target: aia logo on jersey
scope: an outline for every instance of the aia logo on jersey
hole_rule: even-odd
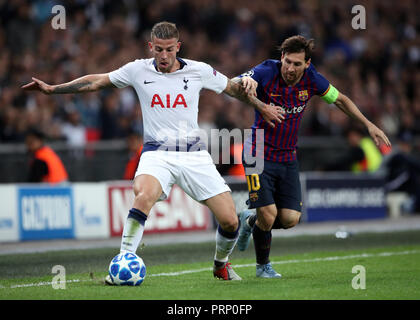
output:
[[[183,107],[186,108],[188,107],[185,100],[184,96],[182,94],[178,94],[175,99],[172,103],[170,94],[166,94],[165,99],[161,100],[163,99],[157,94],[154,94],[152,98],[151,105],[152,108],[156,106],[160,106],[162,108],[176,108],[178,105]],[[165,105],[163,101],[167,102],[166,103]]]
[[[298,94],[298,99],[302,101],[304,101],[308,100],[309,94],[308,96],[308,91],[306,90],[301,90],[303,91],[299,91]]]

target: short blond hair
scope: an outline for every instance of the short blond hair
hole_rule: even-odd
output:
[[[170,39],[174,38],[179,39],[179,33],[177,28],[175,24],[170,22],[164,21],[162,22],[156,23],[153,27],[151,33],[151,39],[152,41],[154,37],[160,39]]]

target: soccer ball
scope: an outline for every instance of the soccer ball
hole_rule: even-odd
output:
[[[139,256],[134,253],[127,252],[125,253],[121,253],[115,256],[112,260],[109,266],[109,275],[113,283],[117,285],[122,285],[137,286],[141,284],[144,280],[146,275],[146,267],[143,261]]]

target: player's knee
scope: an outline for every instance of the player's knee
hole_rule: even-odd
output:
[[[141,190],[136,193],[135,192],[135,197],[134,202],[135,206],[144,212],[149,212],[153,206],[155,202],[155,198],[151,195],[146,192]]]
[[[156,186],[146,183],[140,179],[135,179],[133,186],[134,196],[135,194],[134,201],[134,207],[138,208],[144,212],[148,213],[151,209],[160,196],[161,192],[160,185]]]
[[[136,179],[135,178],[133,185],[133,190],[136,198],[139,194],[146,192],[145,191],[145,189],[143,185],[140,180]]]
[[[286,229],[291,228],[295,226],[299,223],[301,215],[301,212],[295,211],[291,212],[290,212],[284,220],[283,218],[282,224],[284,229]]]
[[[235,214],[233,215],[231,215],[228,217],[219,222],[221,228],[226,231],[229,232],[234,232],[238,229],[239,225],[239,221],[237,215]]]
[[[271,230],[275,220],[277,212],[273,212],[273,211],[266,208],[260,208],[257,219],[258,227],[262,230],[267,231]]]

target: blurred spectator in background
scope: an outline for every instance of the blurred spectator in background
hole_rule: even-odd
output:
[[[420,159],[413,156],[412,153],[413,135],[410,131],[404,130],[399,133],[397,140],[397,144],[389,155],[385,157],[381,169],[385,171],[385,177],[386,181],[385,188],[385,192],[391,192],[400,191],[408,193],[411,200],[403,205],[404,211],[420,213]]]
[[[86,143],[86,130],[85,126],[81,123],[81,117],[79,111],[73,107],[69,107],[66,111],[67,111],[67,121],[61,127],[61,131],[67,142],[69,146],[77,148],[83,148]]]
[[[30,129],[25,136],[25,144],[32,157],[30,161],[29,168],[28,182],[43,182],[55,184],[64,182],[68,180],[68,174],[59,156],[49,147],[44,144],[44,134],[40,131],[36,129]]]
[[[28,95],[19,89],[22,84],[28,82],[27,74],[36,74],[47,82],[62,83],[81,75],[113,70],[125,62],[149,54],[146,45],[152,24],[163,19],[177,22],[185,41],[180,54],[201,61],[207,61],[227,76],[233,76],[262,62],[267,56],[278,58],[275,47],[290,35],[297,34],[318,40],[313,61],[319,71],[340,88],[347,88],[345,94],[354,98],[355,103],[363,113],[393,139],[404,126],[411,125],[417,142],[420,137],[420,8],[416,0],[397,1],[361,0],[356,3],[366,8],[367,29],[361,30],[353,29],[351,25],[353,0],[316,0],[312,1],[242,0],[239,6],[237,0],[202,0],[114,1],[110,0],[92,1],[84,0],[63,2],[66,12],[66,30],[52,29],[52,7],[58,3],[53,0],[0,1],[0,143],[23,143],[25,130],[38,123],[50,141],[63,139],[63,130],[71,121],[64,109],[69,103],[73,103],[81,116],[80,124],[97,139],[124,139],[132,127],[141,128],[140,106],[133,104],[132,92],[122,90],[106,92],[100,95],[61,96],[50,99]],[[207,129],[214,125],[219,128],[249,128],[251,111],[242,104],[233,99],[205,92],[205,115],[199,118]],[[349,122],[348,118],[335,108],[326,108],[323,100],[316,98],[310,101],[301,128],[301,136],[341,137]]]
[[[346,130],[346,136],[349,146],[349,148],[347,152],[341,156],[327,164],[323,169],[327,171],[351,171],[354,173],[369,172],[371,173],[376,171],[380,167],[382,160],[382,154],[370,137],[365,135],[363,129],[357,126],[352,126]]]
[[[119,110],[118,93],[110,92],[106,97],[100,110],[99,114],[101,133],[101,139],[106,140],[114,139],[119,138],[123,138],[123,136],[119,126]]]
[[[27,109],[44,107],[17,88],[27,81],[26,74],[37,74],[48,82],[64,82],[83,74],[89,74],[104,70],[113,70],[127,60],[147,55],[147,49],[138,44],[147,39],[150,27],[158,20],[166,19],[178,23],[187,42],[183,47],[182,55],[209,62],[226,75],[235,75],[270,56],[278,58],[274,53],[275,44],[296,33],[320,40],[313,60],[320,72],[340,87],[348,88],[346,94],[355,98],[355,102],[366,116],[375,120],[378,126],[384,128],[387,135],[394,136],[402,125],[399,119],[405,114],[411,115],[416,125],[420,123],[419,87],[420,45],[419,7],[416,1],[386,2],[375,0],[357,2],[366,8],[367,30],[356,30],[351,27],[353,1],[285,1],[266,0],[262,3],[252,0],[244,0],[239,7],[236,0],[213,1],[207,0],[165,0],[138,2],[131,0],[116,2],[111,0],[66,2],[66,30],[56,30],[51,27],[53,1],[0,1],[0,142],[23,142],[22,134],[29,125],[24,118],[28,117]],[[124,139],[135,120],[127,114],[132,104],[130,94],[122,91],[99,96],[71,97],[81,114],[82,126],[101,130],[101,139]],[[347,119],[335,116],[333,108],[318,108],[326,102],[314,98],[306,112],[311,115],[304,121],[302,133],[310,135],[340,136],[342,124],[349,124]],[[211,119],[223,119],[226,111],[235,103],[225,98],[223,109],[210,108]],[[63,111],[43,120],[63,125],[70,121]],[[246,119],[237,118],[234,124],[240,128],[247,128]],[[60,139],[55,128],[51,133],[44,130],[49,139]],[[65,97],[57,97],[55,103],[61,108]],[[241,104],[238,113],[247,109]],[[231,120],[225,125],[232,125]]]
[[[143,143],[143,138],[141,134],[136,131],[132,130],[128,135],[126,139],[129,153],[129,159],[126,165],[123,178],[125,180],[133,180],[136,171],[138,166],[142,151]]]

